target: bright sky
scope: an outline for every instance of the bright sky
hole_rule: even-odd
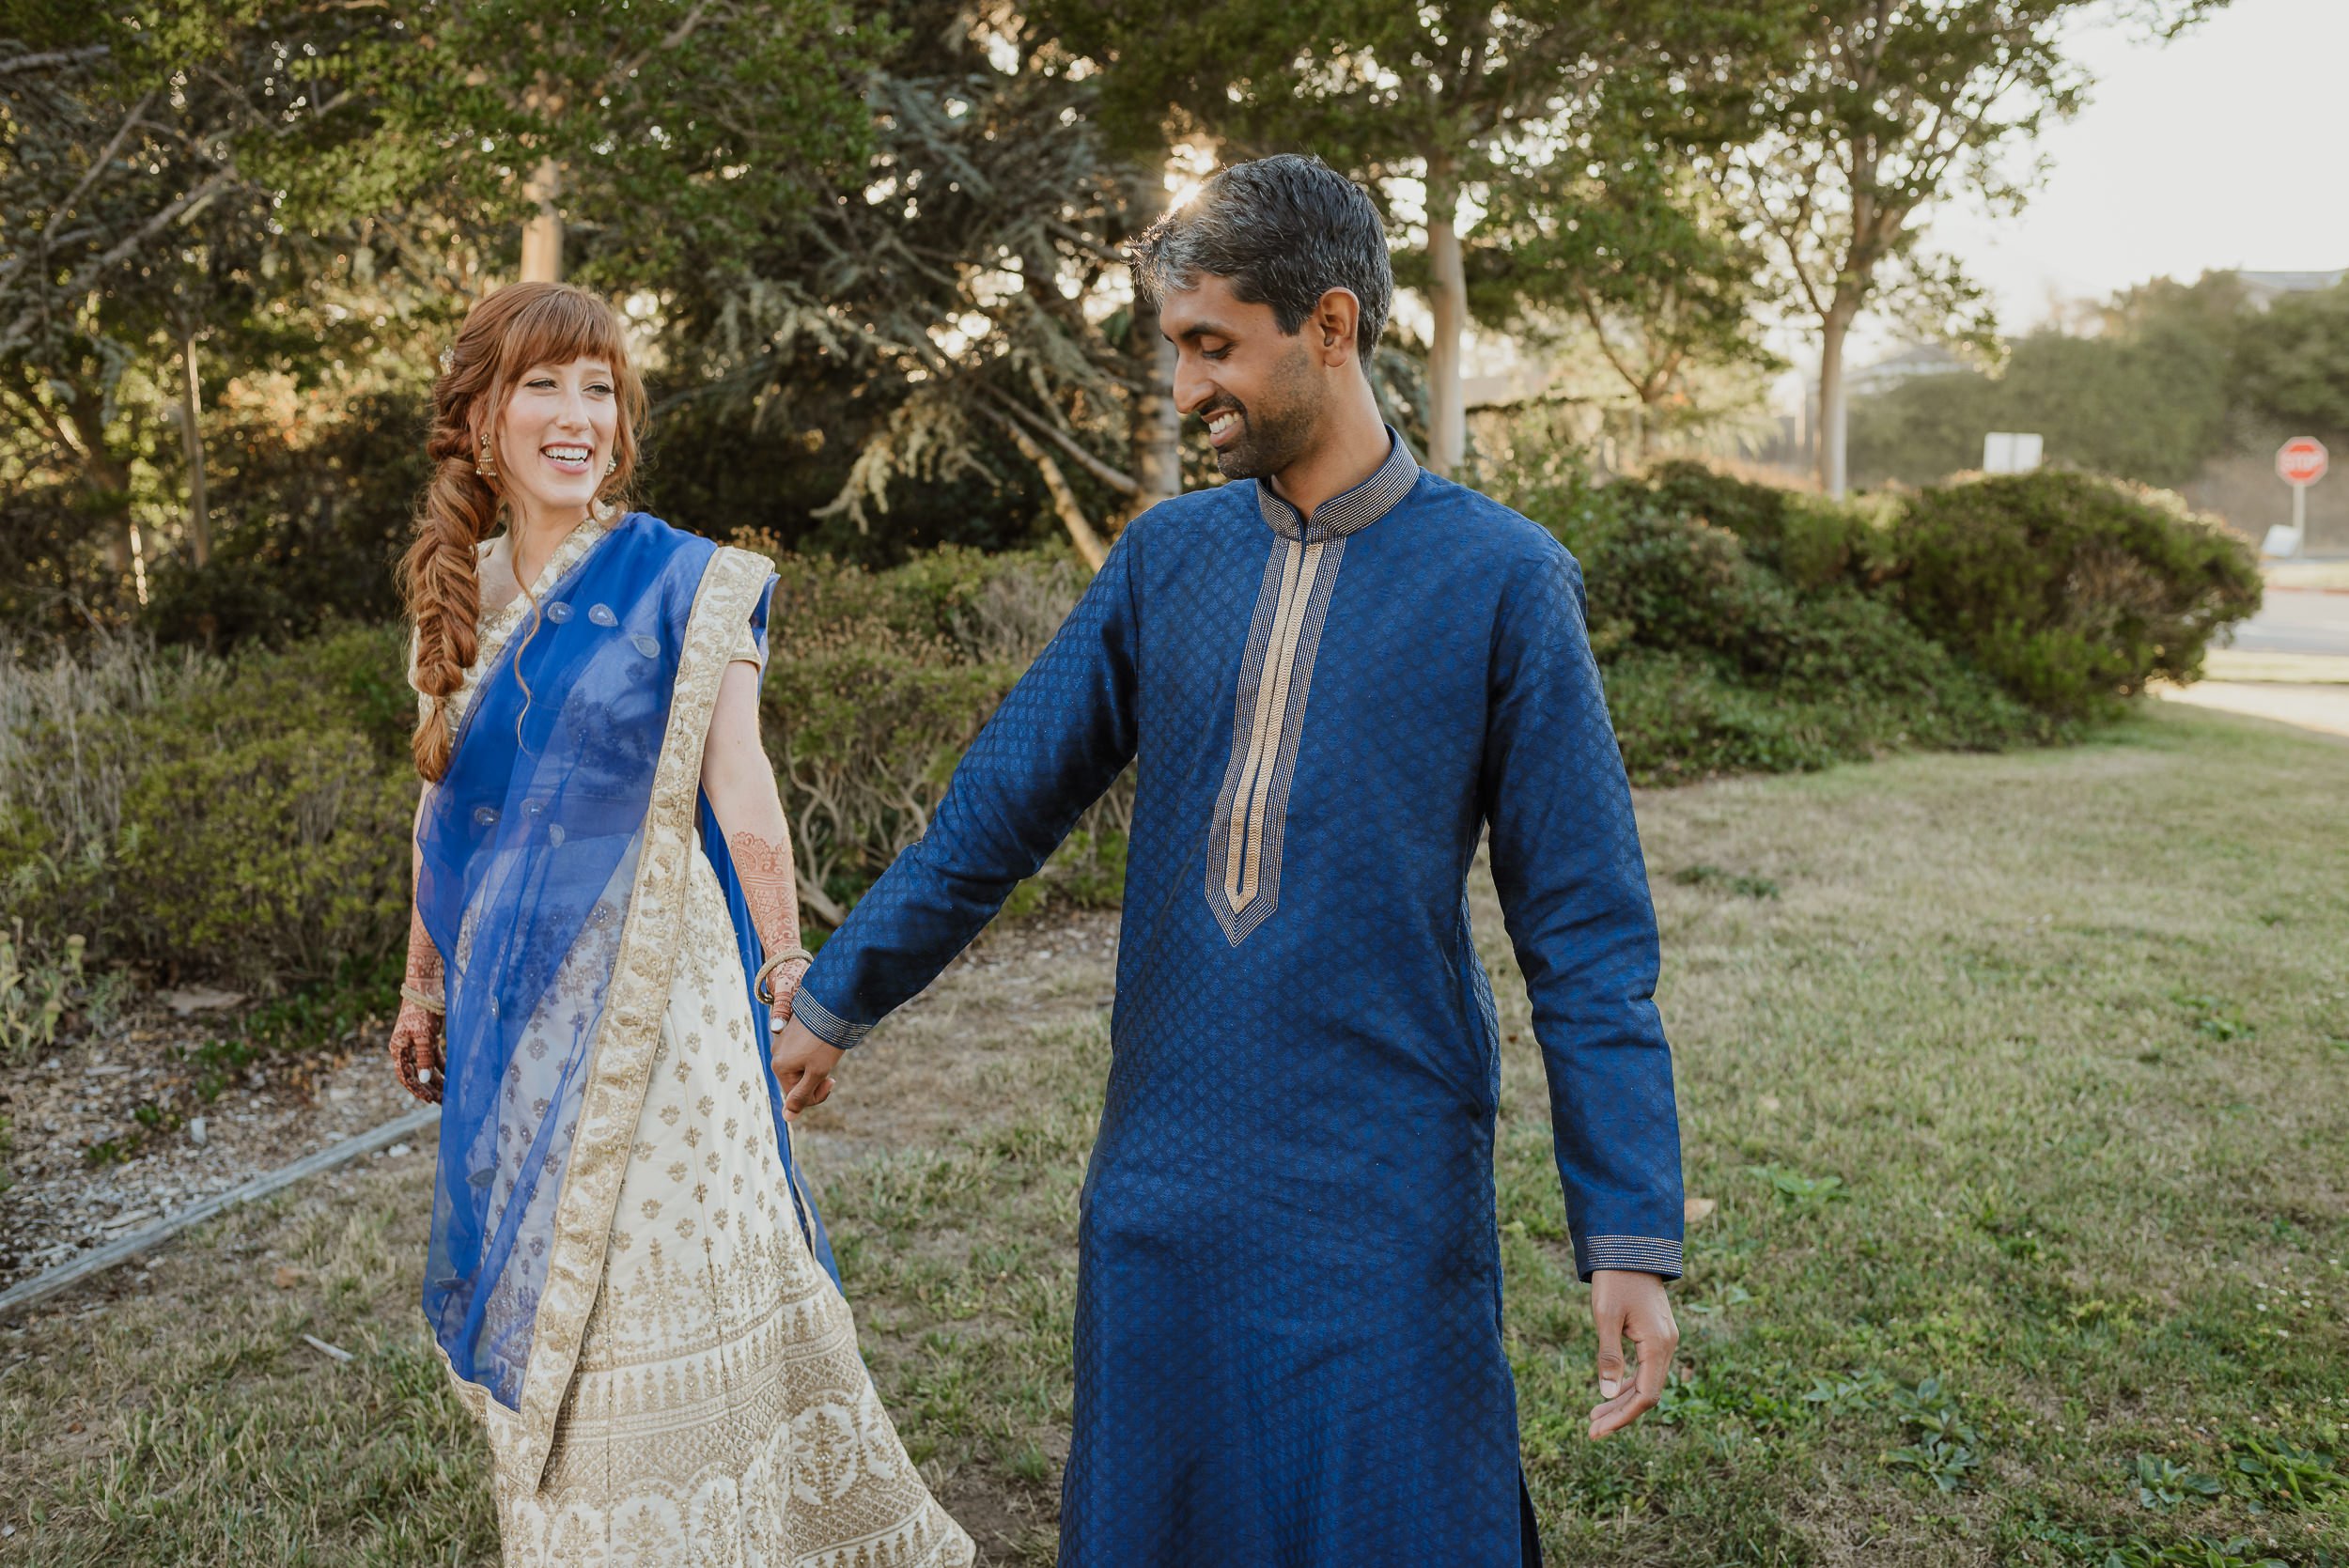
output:
[[[2018,217],[1994,220],[1975,210],[1941,213],[1926,236],[1930,247],[1956,256],[1997,297],[2002,329],[2017,333],[2047,318],[2051,296],[2097,299],[2157,274],[2190,280],[2206,269],[2329,270],[2349,267],[2349,202],[2341,198],[2337,176],[2349,125],[2343,107],[2343,71],[2349,65],[2349,0],[2237,0],[2212,19],[2166,46],[2145,42],[2108,28],[2081,29],[2075,50],[2097,79],[2087,108],[2042,136],[2051,176]]]

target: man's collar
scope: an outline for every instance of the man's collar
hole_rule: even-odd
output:
[[[1266,524],[1282,536],[1310,544],[1343,537],[1378,520],[1408,495],[1418,482],[1421,469],[1398,432],[1389,426],[1390,448],[1387,458],[1370,478],[1355,488],[1320,505],[1309,521],[1296,506],[1275,493],[1268,479],[1254,480],[1260,512]]]

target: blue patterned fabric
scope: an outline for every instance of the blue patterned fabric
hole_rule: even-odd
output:
[[[445,1084],[423,1308],[454,1373],[514,1409],[529,1364],[552,1233],[614,963],[621,954],[656,769],[665,745],[685,630],[717,546],[644,514],[629,514],[547,589],[536,625],[516,634],[487,671],[463,718],[446,775],[426,794],[418,830],[417,910],[444,961]],[[703,843],[728,899],[748,976],[758,965],[758,939],[707,799],[699,802]],[[798,1195],[779,1089],[770,1067],[766,1085],[786,1173]],[[818,1259],[833,1269],[819,1220],[804,1203],[801,1221]],[[770,577],[751,615],[763,645]],[[763,1038],[766,1011],[753,1000]]]
[[[1471,939],[1464,884],[1484,831],[1548,1072],[1558,1158],[1578,1264],[1678,1274],[1683,1197],[1669,1053],[1653,1002],[1657,936],[1625,775],[1585,634],[1578,567],[1543,530],[1472,490],[1421,474],[1386,497],[1390,470],[1315,513],[1346,523],[1309,562],[1315,530],[1245,482],[1164,503],[1129,525],[1079,606],[965,755],[926,837],[905,852],[825,946],[804,983],[802,1018],[844,1045],[931,981],[1131,759],[1139,768],[1105,1111],[1082,1194],[1074,1437],[1065,1478],[1061,1561],[1068,1568],[1510,1568],[1539,1560],[1521,1490],[1514,1387],[1501,1346],[1493,1158],[1500,1057],[1491,991]]]

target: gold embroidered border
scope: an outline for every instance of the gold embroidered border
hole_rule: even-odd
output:
[[[1268,558],[1237,685],[1232,754],[1215,809],[1206,855],[1205,893],[1227,941],[1237,947],[1278,909],[1286,810],[1317,650],[1346,543],[1342,536],[1320,543],[1281,538]]]
[[[556,1422],[600,1282],[620,1187],[631,1154],[682,934],[704,742],[721,677],[772,567],[763,556],[722,546],[705,569],[687,624],[619,953],[593,1044],[536,1318],[519,1411],[509,1410],[480,1387],[459,1381],[465,1402],[484,1421],[503,1481],[535,1491],[542,1478]]]

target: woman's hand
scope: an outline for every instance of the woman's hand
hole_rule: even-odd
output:
[[[444,1081],[444,1060],[443,1045],[443,1017],[412,1002],[403,1001],[390,1035],[389,1051],[396,1073],[403,1088],[416,1099],[427,1104],[442,1103]]]

